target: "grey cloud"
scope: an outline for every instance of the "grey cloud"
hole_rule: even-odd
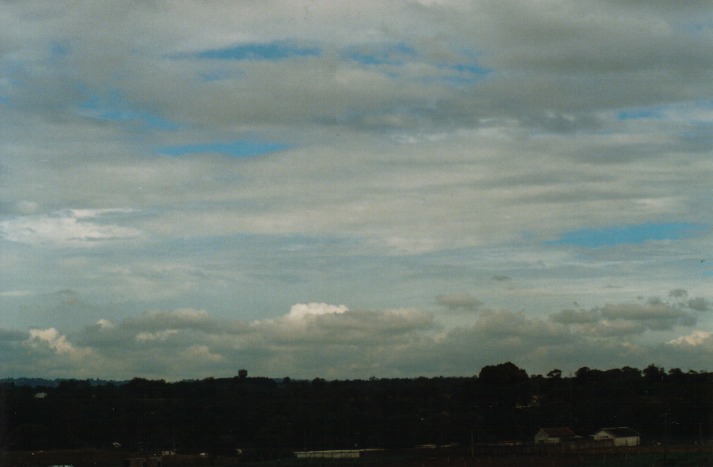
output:
[[[649,327],[644,323],[636,321],[626,320],[603,320],[597,322],[585,324],[581,327],[581,331],[585,334],[603,337],[628,336],[640,334],[644,333]]]
[[[418,310],[387,310],[382,312],[366,311],[348,311],[343,313],[305,316],[302,321],[289,317],[257,323],[258,329],[267,339],[289,344],[309,343],[326,346],[335,345],[339,346],[350,345],[378,345],[386,340],[395,343],[410,339],[414,333],[430,331],[434,329],[433,316]]]
[[[675,291],[666,299],[630,307],[597,305],[655,293],[675,275],[691,291],[705,290],[710,271],[691,251],[708,251],[711,233],[649,246],[572,250],[542,242],[572,230],[661,221],[709,223],[711,27],[711,3],[538,1],[514,6],[505,2],[423,2],[366,0],[347,5],[317,2],[144,3],[137,7],[113,0],[73,9],[63,2],[7,2],[0,21],[0,133],[0,225],[2,322],[58,331],[21,349],[21,363],[42,350],[41,371],[71,371],[51,350],[64,340],[80,351],[90,349],[100,371],[181,376],[180,351],[190,371],[234,371],[228,362],[246,360],[286,375],[293,366],[315,373],[351,368],[366,373],[418,371],[420,360],[460,373],[475,347],[484,359],[506,351],[488,332],[516,345],[518,337],[507,330],[508,319],[534,336],[567,331],[621,362],[625,347],[603,344],[611,335],[623,341],[653,330],[668,334],[697,320],[704,326],[710,301]],[[275,44],[277,40],[312,45],[322,53],[285,60],[203,60],[196,53],[242,44]],[[285,143],[290,149],[256,158],[197,153],[174,157],[158,154],[160,147],[242,139]],[[352,303],[366,311],[410,306],[411,312],[371,311],[311,317],[298,329],[269,311],[310,300]],[[425,312],[443,290],[471,290],[474,296],[443,295],[439,306],[482,313],[481,299],[504,309],[527,309],[533,316],[450,313],[438,316],[469,331],[450,333]],[[545,357],[577,354],[576,346],[555,340],[557,347],[536,346]],[[64,288],[77,291],[74,304],[45,294]],[[589,308],[545,315],[576,300]],[[179,316],[183,307],[211,310],[210,315]],[[484,285],[509,277],[518,278],[495,290]],[[361,59],[347,59],[355,46],[368,53]]]
[[[101,309],[75,289],[62,289],[54,292],[39,294],[29,294],[21,299],[18,312],[24,322],[30,323],[34,326],[50,326],[61,328],[74,325],[77,321],[84,322],[88,320],[96,319],[101,316]]]
[[[693,326],[697,320],[696,315],[684,310],[663,302],[659,299],[653,297],[645,304],[611,304],[589,310],[563,310],[550,316],[551,321],[564,324],[579,326],[582,331],[588,334],[604,336],[611,335],[633,335],[640,334],[648,330],[670,330],[678,326]]]
[[[678,298],[685,298],[688,296],[688,292],[684,289],[674,289],[669,292],[669,297]]]
[[[554,368],[566,368],[574,371],[572,357],[576,355],[585,355],[592,361],[605,361],[609,363],[622,360],[611,356],[617,353],[623,353],[621,345],[593,339],[571,331],[565,326],[522,313],[501,310],[485,312],[473,326],[456,328],[449,332],[446,339],[440,341],[436,351],[439,361],[433,365],[443,365],[442,360],[453,362],[455,368],[472,368],[472,374],[476,373],[475,369],[496,361],[512,361],[532,372],[544,373]]]
[[[159,368],[175,377],[186,374],[209,370],[216,373],[233,370],[230,362],[246,360],[246,364],[279,374],[294,374],[303,367],[313,365],[318,374],[337,374],[344,365],[354,368],[364,365],[372,367],[391,349],[410,345],[436,329],[431,315],[414,310],[358,311],[319,315],[289,316],[249,323],[238,320],[217,319],[199,310],[175,310],[151,313],[117,322],[103,320],[67,338],[83,348],[95,349],[101,359],[121,361],[125,372],[129,367],[139,374],[150,374]],[[318,365],[307,363],[317,356]],[[185,360],[185,365],[179,364],[179,360]]]
[[[0,348],[4,349],[3,354],[7,355],[11,355],[11,352],[16,349],[18,344],[27,339],[27,333],[25,332],[10,329],[0,328]]]
[[[640,319],[612,319],[622,314],[629,316],[631,312],[604,307],[596,310],[600,316],[606,308],[607,317],[595,322],[583,315],[563,313],[549,320],[519,312],[492,309],[481,313],[472,325],[444,329],[428,314],[417,310],[339,311],[335,308],[322,314],[286,315],[279,318],[248,322],[218,318],[197,310],[176,310],[153,313],[114,322],[104,319],[79,331],[64,334],[53,328],[31,330],[31,334],[5,333],[16,362],[2,360],[2,370],[18,372],[18,362],[26,362],[22,374],[83,375],[94,377],[128,378],[136,376],[176,379],[234,374],[237,365],[271,376],[350,378],[377,376],[404,376],[446,374],[463,375],[476,373],[481,366],[504,360],[513,361],[532,372],[545,372],[555,367],[573,371],[580,366],[643,365],[657,354],[659,348],[639,345],[621,338],[650,329],[651,314],[658,318],[659,310],[639,310],[635,313]],[[669,343],[667,347],[697,346],[698,361],[711,350],[703,345],[710,333],[695,332]]]
[[[498,340],[504,344],[508,341],[531,342],[548,339],[550,343],[570,341],[571,336],[568,330],[561,325],[536,318],[530,318],[525,313],[501,310],[485,312],[474,326],[474,332],[481,339]]]
[[[576,324],[595,323],[600,319],[600,315],[597,310],[576,310],[566,309],[551,315],[550,319],[556,322],[564,324]]]
[[[399,63],[340,65],[330,53],[288,64],[263,61],[232,66],[240,79],[206,83],[200,80],[200,62],[165,58],[175,45],[199,42],[192,28],[151,28],[162,13],[161,8],[144,8],[134,13],[114,3],[52,18],[50,32],[59,33],[69,42],[67,57],[53,58],[65,70],[63,85],[70,90],[79,78],[98,89],[111,75],[122,77],[113,80],[130,101],[188,121],[247,122],[262,124],[308,121],[376,129],[433,126],[449,122],[468,127],[493,115],[540,120],[543,127],[559,128],[591,126],[593,111],[609,106],[658,104],[666,100],[698,97],[708,90],[696,77],[713,67],[713,59],[702,44],[706,38],[683,32],[672,36],[676,20],[666,12],[634,10],[613,5],[570,2],[555,15],[538,5],[515,9],[483,3],[464,10],[442,8],[438,26],[406,3],[378,7],[399,17],[392,30],[405,35],[396,37],[382,30],[383,37],[367,41],[370,47],[406,42],[417,53],[401,54]],[[466,86],[464,92],[450,87],[448,71],[436,59],[443,56],[447,64],[460,54],[466,64],[470,58],[458,50],[471,49],[498,73],[499,82],[475,82]],[[28,71],[39,84],[33,86],[28,76],[21,80],[24,93],[16,99],[28,103],[35,94],[33,106],[48,108],[55,97],[64,96],[56,105],[68,107],[67,99],[80,99],[57,87],[56,72],[43,81],[42,66]],[[228,33],[226,17],[241,23],[252,16],[242,8],[205,7],[197,17],[215,17],[215,40],[223,27]],[[354,45],[328,27],[291,31],[295,40]],[[333,10],[329,23],[339,24],[347,15],[371,16],[374,6],[365,5],[350,12]],[[105,18],[103,30],[87,27],[60,29],[63,24],[83,24],[82,15]],[[152,61],[134,51],[141,36],[150,37]],[[460,38],[453,43],[430,40],[423,31],[435,30]],[[322,14],[312,11],[305,24],[322,21]],[[213,48],[233,45],[224,41],[204,45]],[[271,39],[257,24],[253,25],[269,44]],[[561,118],[567,111],[574,111],[577,118]],[[188,20],[179,14],[176,20],[182,25]],[[425,28],[408,28],[409,24],[425,24]],[[34,92],[39,89],[51,89],[43,94]],[[637,85],[645,78],[648,86]],[[551,87],[559,90],[553,98]]]
[[[647,305],[608,305],[600,309],[602,316],[606,319],[632,321],[639,321],[643,323],[648,327],[652,329],[670,329],[676,325],[690,325],[695,324],[696,317],[684,311],[662,303],[655,303]]]
[[[452,311],[463,311],[472,312],[477,310],[484,303],[466,292],[460,294],[443,294],[436,296],[436,303]]]
[[[150,331],[167,329],[172,328],[181,329],[186,328],[215,330],[220,328],[220,325],[213,320],[205,310],[183,309],[178,310],[156,311],[147,312],[137,317],[129,318],[125,321],[125,326],[130,329]]]
[[[697,311],[709,311],[711,308],[711,304],[709,300],[702,297],[696,297],[687,301],[687,306],[690,308]]]

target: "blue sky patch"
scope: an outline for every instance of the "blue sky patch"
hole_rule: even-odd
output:
[[[316,47],[305,47],[289,42],[278,41],[269,43],[254,43],[244,44],[223,48],[205,50],[192,55],[202,59],[235,60],[283,60],[294,57],[299,57],[318,56],[322,51]]]
[[[659,119],[663,117],[661,109],[655,108],[646,108],[642,109],[630,109],[619,112],[617,116],[621,120],[644,119]]]
[[[143,110],[138,110],[133,107],[130,102],[123,98],[118,91],[110,92],[106,98],[95,94],[90,94],[88,98],[79,105],[79,113],[85,116],[99,120],[119,122],[137,122],[146,127],[163,130],[175,130],[179,128],[178,124],[153,113]]]
[[[248,158],[287,149],[290,146],[282,143],[249,140],[235,140],[237,141],[200,143],[162,147],[158,149],[159,153],[171,156],[182,156],[190,154],[211,153],[219,153],[233,157]]]
[[[493,71],[493,70],[479,66],[477,63],[459,63],[461,64],[449,65],[442,65],[441,68],[455,73],[433,80],[426,80],[427,82],[434,81],[441,81],[456,86],[460,86],[469,85],[481,81]]]
[[[476,75],[485,75],[489,74],[492,70],[488,68],[482,67],[476,63],[463,63],[454,65],[448,67],[456,71]]]
[[[69,55],[69,48],[66,44],[59,42],[53,42],[50,47],[50,52],[53,58],[64,58]]]
[[[341,57],[346,60],[354,61],[363,65],[402,65],[406,58],[414,58],[417,54],[416,50],[412,47],[403,43],[375,46],[355,46],[347,48],[341,53]]]
[[[702,229],[701,225],[690,223],[646,223],[637,225],[623,226],[615,226],[598,229],[581,229],[565,233],[559,239],[546,243],[556,245],[565,244],[583,247],[609,247],[624,244],[640,244],[648,241],[675,240],[690,237]]]

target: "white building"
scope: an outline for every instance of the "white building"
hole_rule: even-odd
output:
[[[625,427],[612,427],[610,428],[603,428],[593,435],[594,440],[598,441],[605,440],[611,440],[614,446],[640,446],[640,434],[631,428]]]

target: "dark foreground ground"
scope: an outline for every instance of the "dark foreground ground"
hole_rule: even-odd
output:
[[[94,466],[117,467],[127,467],[141,464],[137,459],[145,459],[145,467],[196,466],[218,465],[223,466],[380,466],[404,467],[417,466],[459,466],[463,467],[480,466],[619,466],[623,467],[636,466],[713,466],[713,446],[689,445],[672,446],[649,446],[626,448],[612,448],[592,450],[540,450],[509,448],[479,452],[443,452],[386,451],[357,459],[306,459],[286,458],[259,462],[233,457],[214,457],[195,455],[149,456],[142,454],[116,451],[86,450],[45,451],[37,452],[13,451],[0,451],[0,466],[13,466],[42,467],[60,465],[70,465],[76,467]],[[132,464],[128,459],[135,459]],[[160,459],[160,464],[155,463]]]

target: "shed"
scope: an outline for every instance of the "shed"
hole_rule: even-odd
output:
[[[561,443],[564,441],[570,441],[579,437],[568,427],[547,427],[545,428],[540,428],[538,432],[535,434],[534,439],[535,444],[556,444]]]
[[[594,440],[598,441],[605,440],[611,440],[614,446],[640,446],[640,433],[628,427],[611,427],[609,428],[603,428],[593,435]]]

